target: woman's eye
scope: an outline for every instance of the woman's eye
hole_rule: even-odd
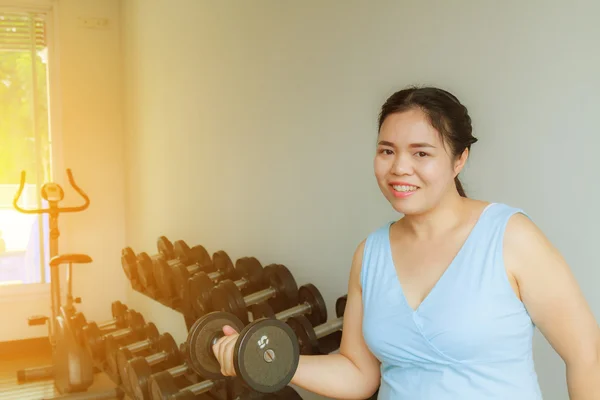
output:
[[[393,151],[389,149],[381,149],[379,152],[382,154],[390,155],[393,154]]]
[[[420,157],[424,157],[428,156],[428,154],[424,152],[419,152],[416,154]]]

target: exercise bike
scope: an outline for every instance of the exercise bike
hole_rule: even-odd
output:
[[[83,205],[71,207],[62,207],[58,205],[64,198],[64,190],[59,184],[52,182],[45,183],[41,189],[41,196],[48,204],[48,208],[28,209],[23,209],[18,204],[26,182],[26,172],[22,170],[19,190],[14,198],[13,205],[17,211],[27,214],[49,214],[49,242],[51,302],[51,316],[34,316],[27,319],[30,326],[49,324],[49,336],[52,352],[52,365],[36,368],[25,369],[17,372],[17,379],[19,383],[43,379],[54,379],[57,390],[61,393],[71,393],[85,391],[93,383],[94,375],[94,369],[91,357],[78,342],[70,325],[71,317],[76,313],[75,304],[81,302],[81,298],[74,298],[72,291],[72,272],[73,264],[90,264],[93,260],[86,254],[58,254],[58,240],[60,233],[58,226],[58,218],[61,213],[80,212],[88,208],[90,201],[86,193],[75,184],[71,170],[67,168],[67,173],[69,181],[74,190],[85,200]],[[61,306],[61,296],[59,268],[60,264],[67,264],[67,281],[66,300],[65,304]]]

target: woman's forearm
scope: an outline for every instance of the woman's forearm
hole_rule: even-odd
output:
[[[591,364],[567,365],[566,370],[566,374],[568,390],[570,400],[585,400],[600,399],[600,361]]]
[[[348,358],[340,354],[330,354],[326,355],[301,356],[297,370],[291,383],[304,389],[322,396],[340,399],[364,399],[368,398],[376,391],[379,384],[379,376],[368,376],[364,373]]]

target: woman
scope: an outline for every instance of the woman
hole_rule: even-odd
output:
[[[600,399],[600,339],[599,328],[565,260],[522,210],[500,203],[491,203],[467,198],[458,178],[474,142],[469,112],[454,95],[437,88],[406,88],[393,94],[382,107],[374,165],[375,175],[380,189],[395,210],[404,215],[399,221],[386,224],[369,235],[356,249],[350,272],[342,341],[339,354],[302,356],[292,383],[309,391],[332,398],[366,399],[379,389],[378,398],[412,400],[435,399],[542,399],[532,356],[532,336],[536,325],[565,362],[570,398],[574,400]],[[232,349],[237,335],[226,326],[225,336],[213,347],[225,375],[234,376]]]

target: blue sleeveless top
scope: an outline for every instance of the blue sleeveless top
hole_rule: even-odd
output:
[[[381,362],[381,383],[377,399],[412,400],[480,400],[484,399],[521,400],[540,400],[542,396],[534,366],[532,351],[532,339],[535,327],[523,304],[515,294],[508,279],[503,262],[503,237],[508,220],[515,213],[524,211],[494,202],[486,207],[458,253],[430,293],[414,312],[406,301],[393,263],[389,236],[390,222],[369,235],[365,243],[361,274],[363,306],[363,333],[366,343],[372,352]]]

